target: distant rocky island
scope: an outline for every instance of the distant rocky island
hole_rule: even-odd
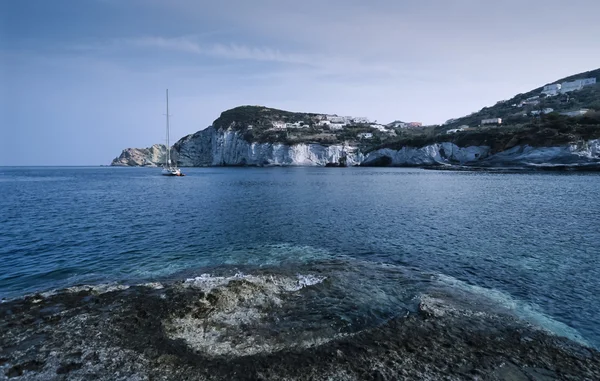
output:
[[[171,147],[171,156],[181,167],[215,166],[340,166],[396,166],[484,168],[600,169],[600,85],[596,80],[600,75],[599,69],[563,79],[488,107],[464,117],[450,120],[443,125],[423,126],[418,122],[396,121],[383,125],[364,117],[341,116],[328,114],[293,112],[260,106],[241,106],[225,111],[207,128],[182,138]],[[157,166],[163,162],[167,147],[158,144],[148,148],[127,148],[112,162],[112,166]]]

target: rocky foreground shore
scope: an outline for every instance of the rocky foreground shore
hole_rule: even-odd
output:
[[[307,323],[303,329],[293,331],[276,329],[293,317],[279,312],[288,303],[298,303],[311,289],[310,283],[270,276],[201,282],[190,280],[164,284],[155,283],[135,286],[79,287],[48,294],[39,294],[0,303],[0,378],[23,380],[414,380],[600,380],[600,352],[537,329],[501,311],[493,311],[464,298],[433,292],[419,296],[417,310],[392,318],[384,323],[353,330],[341,329],[335,319],[317,327]]]

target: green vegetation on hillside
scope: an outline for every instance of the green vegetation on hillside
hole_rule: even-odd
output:
[[[541,94],[543,87],[524,93],[490,107],[485,107],[480,111],[453,121],[442,126],[429,126],[413,128],[392,128],[382,131],[378,130],[373,123],[350,123],[341,128],[331,128],[320,123],[326,116],[322,114],[285,111],[261,106],[241,106],[223,112],[212,124],[217,129],[239,131],[248,142],[294,144],[305,143],[357,145],[364,152],[384,147],[398,149],[405,146],[420,147],[435,143],[451,141],[460,146],[482,145],[489,146],[496,152],[519,145],[544,146],[558,145],[600,137],[600,68],[561,79],[551,83],[560,83],[583,78],[596,77],[599,83],[579,90],[551,97]],[[482,119],[503,118],[502,126],[484,127],[479,126]],[[582,117],[573,118],[560,115],[560,112],[570,111],[588,109],[592,110]],[[463,131],[447,134],[448,130],[464,125],[471,126]],[[365,139],[358,138],[363,133],[371,133],[372,137]],[[543,114],[548,109],[553,109],[553,113]],[[522,104],[527,100],[537,104]]]
[[[293,112],[258,106],[240,106],[221,113],[220,117],[213,122],[213,126],[218,129],[231,129],[241,133],[248,142],[293,144],[304,143],[316,143],[325,145],[336,144],[357,144],[357,135],[364,132],[374,133],[370,144],[379,144],[389,136],[366,124],[358,124],[348,125],[340,130],[333,130],[325,126],[320,126],[318,121],[322,118],[321,114],[311,113]],[[289,127],[282,130],[273,128],[273,122],[298,123],[309,127],[297,128]]]
[[[496,127],[483,127],[470,129],[452,134],[445,134],[446,126],[438,126],[425,128],[418,134],[401,136],[377,146],[373,146],[369,150],[384,148],[399,149],[406,146],[413,147],[421,147],[435,143],[450,142],[462,147],[473,146],[490,146],[493,152],[499,152],[518,145],[543,146],[555,146],[570,143],[576,143],[586,140],[600,138],[600,112],[591,112],[583,116],[575,118],[563,116],[557,113],[553,113],[536,118],[527,123]]]
[[[539,111],[547,108],[551,108],[556,112],[563,112],[577,110],[584,108],[593,110],[600,111],[600,69],[599,69],[578,74],[555,81],[550,83],[560,83],[573,80],[593,77],[597,78],[598,84],[591,86],[586,86],[581,90],[555,96],[549,97],[542,94],[543,86],[523,94],[519,94],[508,100],[499,102],[493,106],[485,107],[479,111],[463,117],[455,119],[452,122],[445,125],[446,129],[451,129],[463,125],[467,125],[471,127],[479,126],[482,119],[497,118],[502,118],[504,124],[514,125],[527,123],[531,120],[530,116],[532,111]],[[539,96],[539,104],[518,106],[522,102],[529,98]]]

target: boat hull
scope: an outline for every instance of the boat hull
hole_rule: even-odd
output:
[[[162,171],[162,175],[165,176],[176,176],[180,177],[185,175],[181,173],[180,169],[170,168],[164,168]]]

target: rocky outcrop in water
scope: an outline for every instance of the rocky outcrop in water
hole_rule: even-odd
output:
[[[472,295],[460,296],[431,291],[420,296],[417,311],[393,317],[383,323],[355,328],[346,321],[324,318],[310,324],[301,319],[295,329],[281,329],[297,316],[292,311],[313,311],[309,300],[322,294],[310,291],[312,287],[325,287],[322,278],[306,282],[298,278],[273,274],[258,274],[249,276],[198,278],[167,284],[158,283],[134,286],[94,287],[77,287],[45,295],[40,294],[0,303],[0,377],[30,380],[249,380],[508,380],[600,380],[600,353],[593,349],[539,330],[499,310],[489,309]]]
[[[111,166],[145,166],[154,167],[159,165],[165,161],[166,150],[166,146],[161,144],[156,144],[148,148],[128,148],[123,150],[119,157],[113,159]]]

